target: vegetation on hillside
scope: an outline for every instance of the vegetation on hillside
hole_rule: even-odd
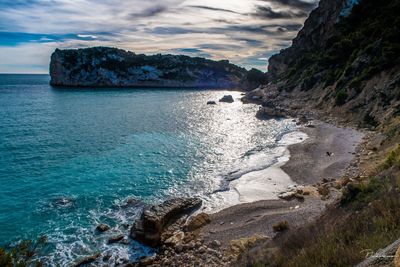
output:
[[[178,79],[183,80],[193,78],[186,74],[189,68],[192,72],[201,71],[209,71],[220,76],[229,75],[234,75],[240,77],[244,76],[247,72],[245,69],[230,63],[228,60],[215,61],[199,57],[192,57],[181,55],[160,55],[162,54],[150,55],[139,54],[115,48],[103,47],[92,47],[94,48],[62,50],[62,53],[66,66],[78,73],[82,70],[90,73],[96,69],[101,68],[123,74],[129,75],[129,69],[132,68],[147,66],[162,70],[170,70],[164,74],[164,79]]]
[[[336,83],[336,105],[342,105],[349,100],[347,91],[353,89],[360,93],[363,89],[361,85],[364,80],[376,74],[397,64],[400,56],[400,15],[400,0],[362,0],[359,5],[355,5],[350,15],[342,18],[336,25],[336,33],[327,42],[326,47],[317,47],[311,51],[302,51],[301,55],[291,62],[289,70],[278,80],[285,81],[281,86],[289,91],[301,83],[302,90],[308,90],[317,84],[322,84],[326,87]]]
[[[263,257],[249,257],[248,266],[314,267],[323,266],[353,266],[382,248],[390,244],[400,236],[400,145],[388,154],[383,164],[379,167],[376,175],[365,179],[357,183],[348,184],[341,200],[340,207],[320,220],[293,233],[280,245],[278,250],[274,248],[263,248]]]

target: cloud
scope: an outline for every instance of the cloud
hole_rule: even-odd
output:
[[[296,12],[288,10],[275,10],[271,7],[267,6],[257,6],[257,9],[254,15],[259,17],[271,19],[293,18],[299,18],[304,17],[308,14],[302,11],[298,11]]]
[[[309,11],[316,7],[317,1],[313,1],[309,2],[300,0],[263,0],[266,2],[272,3],[281,6],[285,6],[297,8],[305,11]]]
[[[145,9],[139,12],[135,13],[132,13],[128,16],[131,18],[143,18],[152,17],[162,13],[168,10],[168,7],[164,5],[159,5],[161,4],[153,6],[152,6]]]
[[[207,10],[210,11],[214,11],[225,12],[239,14],[241,13],[237,12],[227,9],[222,8],[218,8],[207,6],[191,5],[193,6],[189,6],[190,8],[201,9]]]
[[[97,39],[98,37],[94,35],[82,34],[78,34],[77,37],[82,38]]]
[[[308,12],[315,4],[316,0],[238,0],[226,1],[204,0],[154,0],[150,1],[136,0],[125,1],[107,0],[1,0],[0,5],[0,71],[11,70],[23,70],[31,68],[35,72],[40,70],[47,72],[50,53],[56,48],[79,48],[99,45],[117,47],[139,53],[155,54],[160,53],[168,53],[207,57],[218,60],[226,59],[249,68],[256,67],[266,70],[266,58],[289,45],[303,24]]]
[[[100,40],[104,41],[107,40],[107,34],[109,39],[112,34],[102,33],[102,36],[99,38],[98,36],[91,34],[45,34],[37,33],[15,32],[4,32],[0,31],[0,46],[13,46],[26,43],[42,43],[61,42],[65,42],[69,40],[87,41],[96,40]]]

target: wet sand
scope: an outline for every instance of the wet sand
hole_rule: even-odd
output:
[[[319,195],[306,196],[303,202],[297,200],[287,201],[279,199],[265,200],[233,206],[211,215],[211,223],[203,228],[203,232],[206,241],[218,240],[224,245],[228,245],[230,240],[246,237],[256,234],[271,237],[275,234],[272,228],[274,224],[283,220],[289,221],[289,228],[296,228],[314,219],[324,211],[327,204],[331,203],[339,193],[333,191],[331,198],[323,201]],[[289,146],[290,160],[281,168],[292,180],[301,185],[313,185],[325,179],[338,179],[354,157],[357,145],[361,142],[364,134],[353,129],[341,128],[317,121],[313,128],[305,127],[300,129],[310,137],[302,143]]]
[[[346,167],[354,157],[356,148],[363,138],[364,134],[356,130],[349,128],[340,128],[330,124],[320,122],[313,128],[304,127],[302,131],[308,134],[309,138],[302,143],[293,145],[289,147],[291,155],[289,162],[285,164],[282,168],[291,178],[291,179],[299,184],[313,184],[319,182],[324,178],[329,180],[339,178]],[[331,153],[330,157],[327,152]]]

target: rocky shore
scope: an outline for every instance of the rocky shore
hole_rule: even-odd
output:
[[[140,217],[127,228],[127,233],[111,237],[108,243],[128,244],[130,240],[135,240],[156,249],[156,254],[133,263],[123,259],[117,260],[112,257],[113,263],[129,266],[232,266],[241,261],[252,247],[273,241],[277,237],[297,229],[316,219],[347,190],[360,174],[359,166],[369,158],[375,147],[379,145],[379,136],[366,131],[361,132],[350,127],[327,118],[331,123],[321,122],[325,115],[306,108],[300,108],[286,101],[277,102],[273,93],[269,96],[253,97],[257,90],[244,95],[244,102],[268,101],[272,107],[280,111],[279,115],[270,114],[262,119],[268,119],[284,116],[296,120],[300,130],[308,135],[308,139],[298,144],[289,146],[290,160],[280,168],[297,184],[281,192],[276,199],[270,199],[233,206],[211,214],[201,212],[202,200],[195,198],[185,199],[181,198],[168,200],[156,206],[144,206]],[[75,266],[99,265],[110,264],[111,255],[96,254],[78,261]],[[96,227],[100,234],[109,230],[108,225],[101,224]],[[259,103],[261,111],[266,104]]]
[[[313,120],[300,128],[309,135],[309,139],[303,143],[290,146],[291,157],[289,161],[283,168],[297,184],[279,195],[280,199],[266,200],[233,206],[213,214],[198,213],[193,216],[185,214],[172,222],[170,227],[165,230],[167,234],[160,244],[160,250],[156,255],[131,264],[131,266],[230,266],[234,265],[244,257],[249,249],[257,244],[270,242],[277,236],[296,229],[318,218],[327,208],[331,204],[338,200],[343,191],[353,180],[348,178],[348,174],[358,174],[357,166],[362,162],[361,157],[365,156],[365,147],[372,142],[373,136],[350,128],[343,128]],[[196,227],[187,227],[194,224]]]

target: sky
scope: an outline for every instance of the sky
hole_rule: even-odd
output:
[[[122,48],[136,53],[155,54],[181,54],[204,57],[217,60],[225,59],[249,69],[254,67],[266,72],[269,57],[290,45],[309,13],[316,5],[317,0],[127,0],[123,1],[111,0],[0,0],[0,73],[47,73],[51,53],[57,48],[80,48],[96,46],[108,46]]]

